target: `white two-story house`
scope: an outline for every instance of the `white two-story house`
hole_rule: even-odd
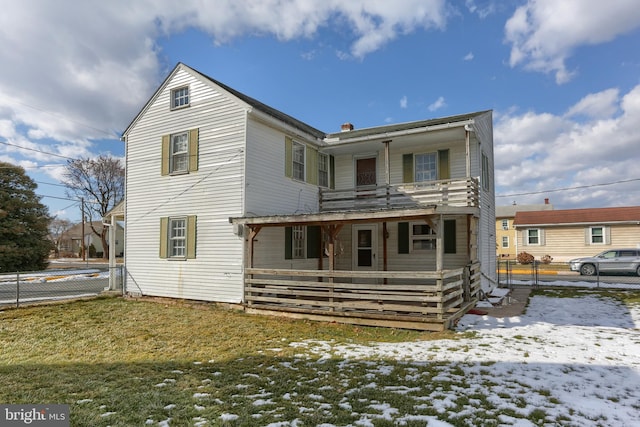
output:
[[[495,286],[495,223],[492,118],[491,111],[358,130],[346,122],[338,132],[328,134],[272,108],[180,63],[175,67],[123,134],[126,145],[126,293],[240,304],[248,311],[362,324],[439,330],[447,327],[477,301],[478,290]]]

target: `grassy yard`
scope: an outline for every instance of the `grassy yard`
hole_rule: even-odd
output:
[[[275,364],[299,363],[295,355],[299,350],[287,344],[310,339],[345,342],[394,341],[443,338],[454,333],[435,334],[289,320],[280,318],[253,316],[204,304],[165,303],[108,298],[0,311],[0,403],[62,403],[71,405],[71,420],[73,426],[121,426],[144,425],[147,420],[161,421],[171,417],[171,425],[193,425],[195,418],[219,420],[221,415],[242,403],[242,395],[259,393],[254,384],[244,391],[235,386],[264,376],[262,371]],[[293,377],[289,369],[274,380],[278,389],[290,391],[294,382],[305,375],[303,366]],[[263,425],[269,417],[258,421],[251,418],[248,404],[246,418],[228,422],[232,425]],[[228,403],[210,405],[221,400]],[[316,375],[309,367],[308,375]]]
[[[145,425],[184,426],[274,426],[359,425],[372,412],[370,425],[385,426],[426,426],[425,417],[444,419],[453,426],[468,426],[470,421],[488,426],[503,424],[505,419],[526,420],[533,425],[575,425],[575,418],[592,420],[577,409],[564,407],[550,388],[528,385],[510,372],[522,370],[519,364],[488,362],[472,363],[425,359],[409,362],[397,356],[379,360],[330,357],[332,353],[312,351],[312,347],[327,342],[355,345],[373,342],[409,342],[432,339],[434,354],[465,354],[476,344],[474,333],[428,333],[291,320],[250,315],[209,305],[110,298],[99,299],[0,311],[0,403],[48,404],[59,403],[71,405],[71,426],[141,426]],[[605,297],[638,302],[637,294],[609,293]],[[614,405],[635,397],[624,391],[610,398]],[[567,291],[554,291],[553,298],[581,296]],[[609,425],[607,419],[595,419],[593,425]],[[496,372],[507,371],[502,380],[496,380]],[[528,364],[534,371],[545,367]]]

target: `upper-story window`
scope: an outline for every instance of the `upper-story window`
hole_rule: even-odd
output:
[[[305,145],[295,142],[293,142],[292,150],[293,166],[293,178],[301,181],[305,181]]]
[[[162,136],[161,163],[161,175],[180,174],[194,172],[198,170],[198,159],[199,131],[197,128],[173,134],[167,134]]]
[[[504,219],[500,222],[502,222],[502,229],[504,230],[508,230],[509,228],[508,219]]]
[[[438,176],[437,165],[437,153],[433,152],[435,153],[417,154],[415,156],[415,182],[433,181],[437,180]]]
[[[180,108],[188,106],[190,101],[189,96],[189,86],[179,88],[171,90],[171,108],[174,109]]]
[[[170,173],[174,173],[187,172],[189,164],[189,142],[188,132],[171,135],[170,169]]]
[[[329,187],[329,157],[327,154],[319,153],[318,156],[318,185],[322,187]]]

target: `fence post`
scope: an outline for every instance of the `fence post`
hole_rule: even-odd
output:
[[[534,287],[537,288],[539,284],[538,282],[539,274],[539,268],[538,266],[539,262],[535,260],[532,263],[532,279]]]
[[[20,275],[18,271],[16,274],[16,308],[19,308],[19,299],[20,281]]]

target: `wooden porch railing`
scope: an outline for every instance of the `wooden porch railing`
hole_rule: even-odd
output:
[[[395,320],[445,323],[449,318],[465,314],[459,312],[476,301],[480,286],[479,263],[468,267],[438,272],[430,271],[356,271],[300,270],[247,268],[245,280],[245,304],[252,308],[338,316]],[[383,285],[385,278],[389,283]]]
[[[391,208],[414,207],[422,205],[454,206],[461,207],[479,207],[478,180],[473,177],[461,180],[446,180],[379,186],[365,189],[355,188],[337,190],[321,189],[319,197],[320,211],[334,211],[373,208]]]

